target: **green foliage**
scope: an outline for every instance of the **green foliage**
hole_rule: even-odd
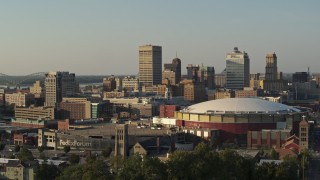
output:
[[[109,157],[112,151],[112,148],[110,147],[108,147],[102,151],[102,155],[106,158]]]
[[[59,180],[63,180],[78,179],[87,180],[98,179],[96,180],[114,179],[113,175],[109,172],[109,169],[106,163],[101,160],[95,159],[88,159],[87,163],[82,165],[78,164],[74,164],[66,168],[64,168],[61,174],[58,178],[55,179]]]
[[[38,150],[41,154],[45,149],[45,147],[43,146],[39,146],[38,149]]]
[[[7,158],[11,159],[15,159],[15,156],[13,154],[9,154],[11,155]]]
[[[64,146],[64,152],[66,153],[70,152],[71,149],[70,146]]]
[[[40,159],[41,159],[45,160],[46,158],[45,154],[44,153],[40,153],[39,158]]]
[[[157,180],[167,179],[167,169],[166,164],[162,163],[158,158],[144,157],[143,158],[139,155],[133,155],[126,160],[118,174],[117,178],[120,179],[127,179],[138,180],[142,179],[149,180]]]
[[[80,156],[75,154],[71,154],[69,158],[69,162],[72,164],[78,164],[80,160]]]
[[[14,150],[15,152],[19,152],[21,148],[20,145],[15,145]]]
[[[274,150],[276,149],[272,149],[270,155],[270,159],[277,160],[279,159],[279,154]]]
[[[42,164],[37,167],[35,171],[36,177],[36,179],[42,179],[53,180],[59,175],[59,171],[58,169],[55,165],[43,163],[44,164]]]
[[[2,143],[0,145],[0,151],[2,151],[5,147],[6,144]]]
[[[31,151],[28,150],[28,149],[24,147],[20,149],[20,153],[17,155],[18,159],[19,159],[23,161],[33,160],[34,158]]]

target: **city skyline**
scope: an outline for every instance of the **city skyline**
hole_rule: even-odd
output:
[[[286,1],[282,2],[274,1],[262,2],[240,1],[220,2],[202,1],[201,3],[192,1],[158,2],[141,1],[137,2],[125,1],[121,2],[81,1],[64,1],[44,2],[40,1],[22,2],[9,2],[1,2],[0,11],[0,19],[3,25],[0,31],[2,38],[0,58],[2,63],[0,72],[9,75],[24,75],[36,72],[51,71],[69,71],[80,75],[125,74],[138,75],[139,58],[138,51],[139,46],[149,44],[162,46],[162,65],[169,62],[177,56],[182,61],[182,74],[186,74],[185,67],[189,64],[202,64],[215,67],[216,73],[220,73],[226,66],[225,61],[226,53],[233,49],[233,47],[238,47],[250,55],[250,73],[264,72],[266,54],[275,52],[278,57],[278,70],[287,73],[306,71],[309,66],[311,72],[320,72],[320,68],[317,66],[317,49],[320,43],[318,33],[320,29],[318,6],[320,2],[316,1]],[[123,64],[126,64],[128,68],[123,69]]]

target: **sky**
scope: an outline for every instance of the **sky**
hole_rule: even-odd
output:
[[[309,66],[311,72],[320,72],[319,60],[320,38],[320,0],[314,0],[270,0],[266,1],[260,0],[203,0],[199,1],[193,0],[97,0],[38,0],[20,1],[0,1],[0,73],[11,75],[25,75],[38,72],[55,71],[67,71],[82,75],[138,75],[138,46],[148,44],[162,46],[162,63],[168,63],[177,56],[181,59],[184,73],[187,64],[201,64],[215,67],[216,73],[220,73],[225,67],[225,61],[226,53],[231,52],[235,46],[240,50],[247,52],[250,58],[251,73],[264,72],[265,66],[265,57],[267,53],[274,52],[278,55],[278,70],[287,73],[306,71]]]

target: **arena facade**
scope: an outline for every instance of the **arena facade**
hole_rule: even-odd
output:
[[[220,139],[224,141],[228,139],[232,141],[236,138],[246,140],[247,131],[259,131],[263,129],[291,129],[293,134],[298,134],[299,128],[299,123],[305,113],[296,108],[282,104],[269,101],[258,98],[230,98],[228,99],[221,99],[208,101],[193,105],[179,111],[176,111],[174,115],[177,120],[176,125],[184,128],[205,129],[210,129],[221,130]]]

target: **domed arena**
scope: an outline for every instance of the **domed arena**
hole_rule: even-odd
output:
[[[282,104],[273,102],[258,98],[230,98],[228,99],[221,99],[208,101],[193,105],[179,111],[175,112],[176,124],[181,127],[188,128],[196,128],[220,130],[222,138],[225,139],[241,135],[244,139],[248,131],[259,131],[263,129],[277,129],[281,123],[281,127],[295,131],[298,129],[298,125],[303,114],[299,109]]]

